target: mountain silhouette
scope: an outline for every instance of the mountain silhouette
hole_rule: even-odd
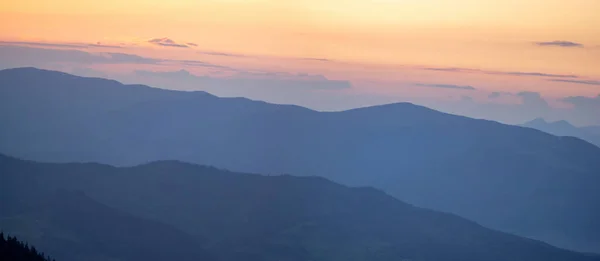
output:
[[[537,129],[557,136],[567,136],[576,137],[587,141],[600,147],[600,126],[596,126],[576,127],[564,120],[560,121],[552,122],[548,122],[541,118],[539,118],[525,123],[521,126]]]
[[[10,236],[10,235],[5,238],[4,233],[0,231],[0,260],[7,261],[53,261],[53,259],[46,257],[44,253],[40,252],[33,246],[31,246],[27,243],[20,241],[15,237]]]
[[[44,246],[48,253],[66,260],[95,260],[99,258],[118,260],[313,260],[404,260],[427,261],[432,260],[493,261],[497,260],[550,261],[595,261],[600,257],[562,250],[541,242],[491,230],[457,216],[420,208],[407,204],[373,188],[349,188],[318,177],[270,176],[238,173],[174,161],[161,161],[138,166],[117,168],[98,164],[61,164],[39,163],[0,156],[0,176],[3,181],[0,186],[7,210],[0,213],[1,227],[10,233],[29,238]]]
[[[82,190],[55,189],[50,186],[46,186],[25,173],[32,169],[38,173],[52,174],[43,169],[37,168],[35,163],[20,162],[3,156],[0,160],[0,178],[3,182],[0,186],[2,202],[2,210],[0,214],[0,228],[10,233],[18,236],[43,249],[54,258],[67,261],[88,260],[125,260],[132,261],[155,260],[216,260],[202,250],[198,239],[168,225],[148,219],[137,217],[120,210],[104,205],[89,197]],[[89,169],[93,170],[96,165],[90,165]],[[75,167],[74,171],[84,170]]]
[[[537,130],[447,114],[408,103],[399,103],[335,112],[319,112],[296,106],[271,104],[240,98],[221,98],[202,92],[187,92],[164,90],[138,85],[125,85],[106,79],[77,77],[68,74],[31,68],[0,70],[0,151],[25,159],[53,162],[96,162],[122,166],[130,166],[158,160],[175,160],[215,166],[236,171],[270,174],[321,176],[349,186],[373,186],[397,198],[418,206],[452,213],[468,218],[488,227],[548,242],[561,247],[600,253],[600,191],[595,184],[600,184],[600,148],[576,138],[554,136]]]

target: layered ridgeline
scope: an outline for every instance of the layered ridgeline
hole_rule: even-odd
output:
[[[574,126],[568,122],[563,120],[564,121],[549,122],[541,118],[538,118],[520,125],[526,127],[537,129],[557,136],[567,136],[576,137],[587,141],[600,147],[600,126],[594,126],[578,127]]]
[[[38,163],[0,156],[0,190],[4,210],[0,214],[0,228],[10,233],[26,239],[61,260],[113,260],[140,261],[144,260],[301,261],[403,260],[420,261],[438,261],[442,260],[479,261],[597,261],[600,257],[562,250],[541,242],[491,230],[457,216],[414,207],[377,190],[369,188],[349,188],[318,177],[268,176],[236,173],[173,161],[162,161],[134,167],[117,168],[98,164],[64,164]]]
[[[157,160],[173,159],[216,166],[232,170],[269,174],[283,174],[321,176],[351,186],[373,186],[411,204],[458,214],[492,228],[546,241],[561,247],[600,252],[600,180],[600,148],[576,138],[554,136],[537,130],[451,115],[406,103],[393,104],[338,112],[318,112],[297,106],[277,105],[237,98],[219,98],[203,92],[178,92],[137,85],[123,85],[115,81],[93,78],[83,78],[62,73],[25,68],[0,71],[0,151],[26,159],[57,162],[95,162],[129,166]]]

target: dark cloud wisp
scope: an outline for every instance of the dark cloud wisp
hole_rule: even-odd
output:
[[[166,38],[156,38],[148,40],[148,44],[149,43],[156,45],[168,47],[187,48],[189,48],[189,46],[185,44],[180,44],[170,39],[165,37]]]
[[[59,43],[37,42],[15,41],[0,41],[0,45],[7,45],[22,46],[39,47],[43,47],[66,48],[72,48],[76,49],[93,47],[102,48],[122,48],[121,46],[115,45],[102,44],[101,42],[91,44],[81,43]]]
[[[235,57],[247,57],[246,55],[231,53],[222,52],[208,51],[198,51],[199,54],[201,54],[213,56],[218,56]]]
[[[594,107],[595,108],[600,109],[600,93],[599,95],[595,97],[577,96],[573,96],[567,97],[562,99],[562,101],[573,105],[577,108],[590,108]]]
[[[488,95],[489,100],[490,99],[494,99],[499,98],[503,96],[514,96],[514,94],[509,92],[492,92],[492,93]]]
[[[535,42],[534,44],[538,46],[548,46],[565,47],[569,48],[576,47],[584,47],[584,45],[583,44],[569,41],[549,41],[545,42]]]
[[[536,72],[529,72],[507,71],[496,71],[476,69],[465,68],[447,67],[429,67],[425,68],[420,68],[424,70],[437,71],[449,72],[466,73],[478,73],[494,75],[524,76],[543,77],[568,78],[578,78],[578,76],[576,75],[555,74]]]
[[[325,62],[331,62],[332,60],[324,58],[313,58],[307,57],[309,58],[300,58],[300,60],[312,61]]]
[[[547,81],[558,82],[562,82],[579,84],[588,85],[593,85],[600,86],[600,81],[592,80],[578,80],[560,79],[550,79]]]

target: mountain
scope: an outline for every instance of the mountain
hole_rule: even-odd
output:
[[[25,159],[55,162],[97,162],[121,166],[130,166],[158,160],[177,160],[254,173],[320,176],[350,186],[372,186],[417,206],[454,213],[495,229],[545,241],[561,247],[600,253],[600,192],[595,184],[600,184],[600,148],[576,138],[554,136],[537,130],[447,114],[407,103],[400,103],[335,112],[319,112],[296,106],[271,104],[240,98],[219,98],[203,92],[185,92],[164,90],[138,85],[123,85],[115,81],[95,78],[84,78],[57,72],[26,68],[0,71],[0,145],[0,151]]]
[[[576,127],[565,121],[548,122],[543,119],[539,118],[520,125],[526,127],[537,129],[557,136],[567,136],[576,137],[584,140],[596,145],[596,146],[600,147],[600,126],[596,126]]]
[[[0,163],[1,195],[0,229],[25,239],[29,242],[40,247],[59,260],[73,261],[84,260],[121,260],[134,261],[157,260],[215,260],[200,248],[198,239],[167,225],[154,221],[137,217],[97,202],[78,190],[51,189],[31,178],[27,173],[32,170],[39,174],[50,174],[31,163],[23,164],[11,159],[1,156]]]
[[[589,133],[595,134],[596,135],[600,135],[600,126],[587,126],[579,128]]]
[[[16,237],[7,236],[6,239],[1,231],[0,233],[0,260],[7,261],[51,261],[54,260],[47,257],[42,253],[38,252],[36,248],[18,240]]]
[[[268,176],[238,173],[173,161],[156,162],[134,167],[119,168],[97,164],[60,164],[38,163],[0,156],[0,187],[7,211],[0,212],[0,227],[14,234],[35,239],[53,255],[60,256],[66,260],[211,260],[199,257],[198,248],[223,261],[328,260],[404,260],[423,261],[436,260],[487,261],[503,260],[526,261],[597,261],[600,257],[562,250],[541,242],[491,230],[457,216],[415,207],[372,188],[349,188],[318,177]],[[194,237],[190,239],[176,230],[166,226],[172,226]]]

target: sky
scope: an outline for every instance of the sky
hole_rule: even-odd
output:
[[[392,102],[413,102],[448,112],[514,124],[540,117],[550,120],[568,120],[577,125],[600,124],[600,21],[598,0],[353,0],[214,0],[210,1],[174,0],[106,0],[102,1],[72,0],[0,1],[0,68],[31,66],[59,70],[81,75],[112,78],[127,83],[142,83],[163,88],[186,90],[204,90],[220,96],[241,96],[278,103],[292,103],[320,110],[339,110]]]

